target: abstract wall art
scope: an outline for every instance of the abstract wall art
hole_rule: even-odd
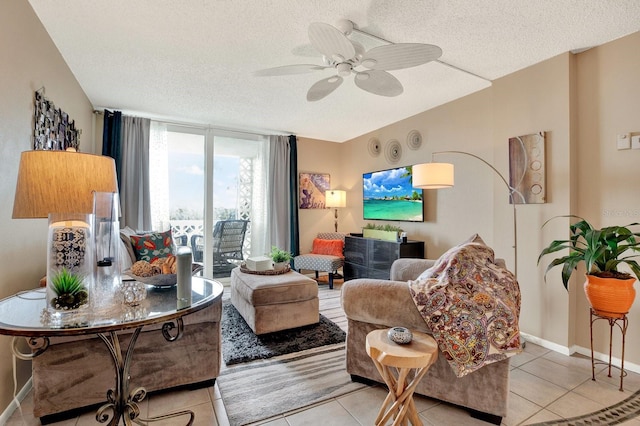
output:
[[[515,189],[512,199],[512,203],[519,204],[546,203],[545,154],[545,132],[538,133],[509,138],[509,185]]]
[[[299,209],[323,209],[326,207],[325,192],[330,189],[330,174],[314,173],[299,173]]]

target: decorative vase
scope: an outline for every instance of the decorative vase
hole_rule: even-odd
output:
[[[625,314],[629,312],[635,298],[636,291],[633,286],[636,279],[634,278],[625,279],[603,278],[592,275],[586,275],[586,280],[584,284],[584,291],[589,302],[595,313],[602,316],[616,318],[620,318]]]
[[[400,344],[407,344],[411,342],[413,337],[412,332],[408,329],[404,327],[393,327],[388,330],[387,334],[389,339],[393,342]]]
[[[283,261],[285,262],[274,262],[273,265],[273,269],[276,271],[281,271],[285,269],[288,263],[289,262]]]
[[[93,207],[95,226],[96,278],[94,296],[92,300],[92,305],[95,310],[106,309],[122,303],[121,281],[119,247],[119,200],[118,193],[108,192],[94,192]]]
[[[47,277],[46,294],[47,308],[50,314],[50,318],[55,321],[63,320],[67,315],[89,306],[94,284],[94,263],[93,214],[50,213],[49,218],[47,249]]]

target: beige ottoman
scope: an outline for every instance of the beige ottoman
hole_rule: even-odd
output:
[[[294,271],[279,275],[263,275],[243,273],[239,268],[234,268],[231,273],[231,302],[254,332],[257,335],[319,323],[319,310],[318,287],[316,281]]]

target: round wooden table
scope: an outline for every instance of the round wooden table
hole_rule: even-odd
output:
[[[436,341],[429,335],[413,331],[413,340],[408,344],[397,344],[391,341],[387,336],[388,329],[370,331],[366,338],[366,350],[388,387],[389,392],[382,405],[375,421],[376,426],[382,426],[394,415],[393,425],[407,425],[407,418],[413,426],[422,425],[417,413],[413,399],[413,393],[417,385],[429,368],[437,359],[438,349]]]

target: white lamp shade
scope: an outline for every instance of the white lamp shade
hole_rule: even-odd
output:
[[[449,188],[454,186],[454,166],[450,163],[423,163],[425,164],[414,165],[412,169],[413,178],[412,184],[413,188],[431,189]]]
[[[329,190],[325,192],[326,203],[326,207],[335,208],[341,208],[346,207],[346,192],[342,190]]]

